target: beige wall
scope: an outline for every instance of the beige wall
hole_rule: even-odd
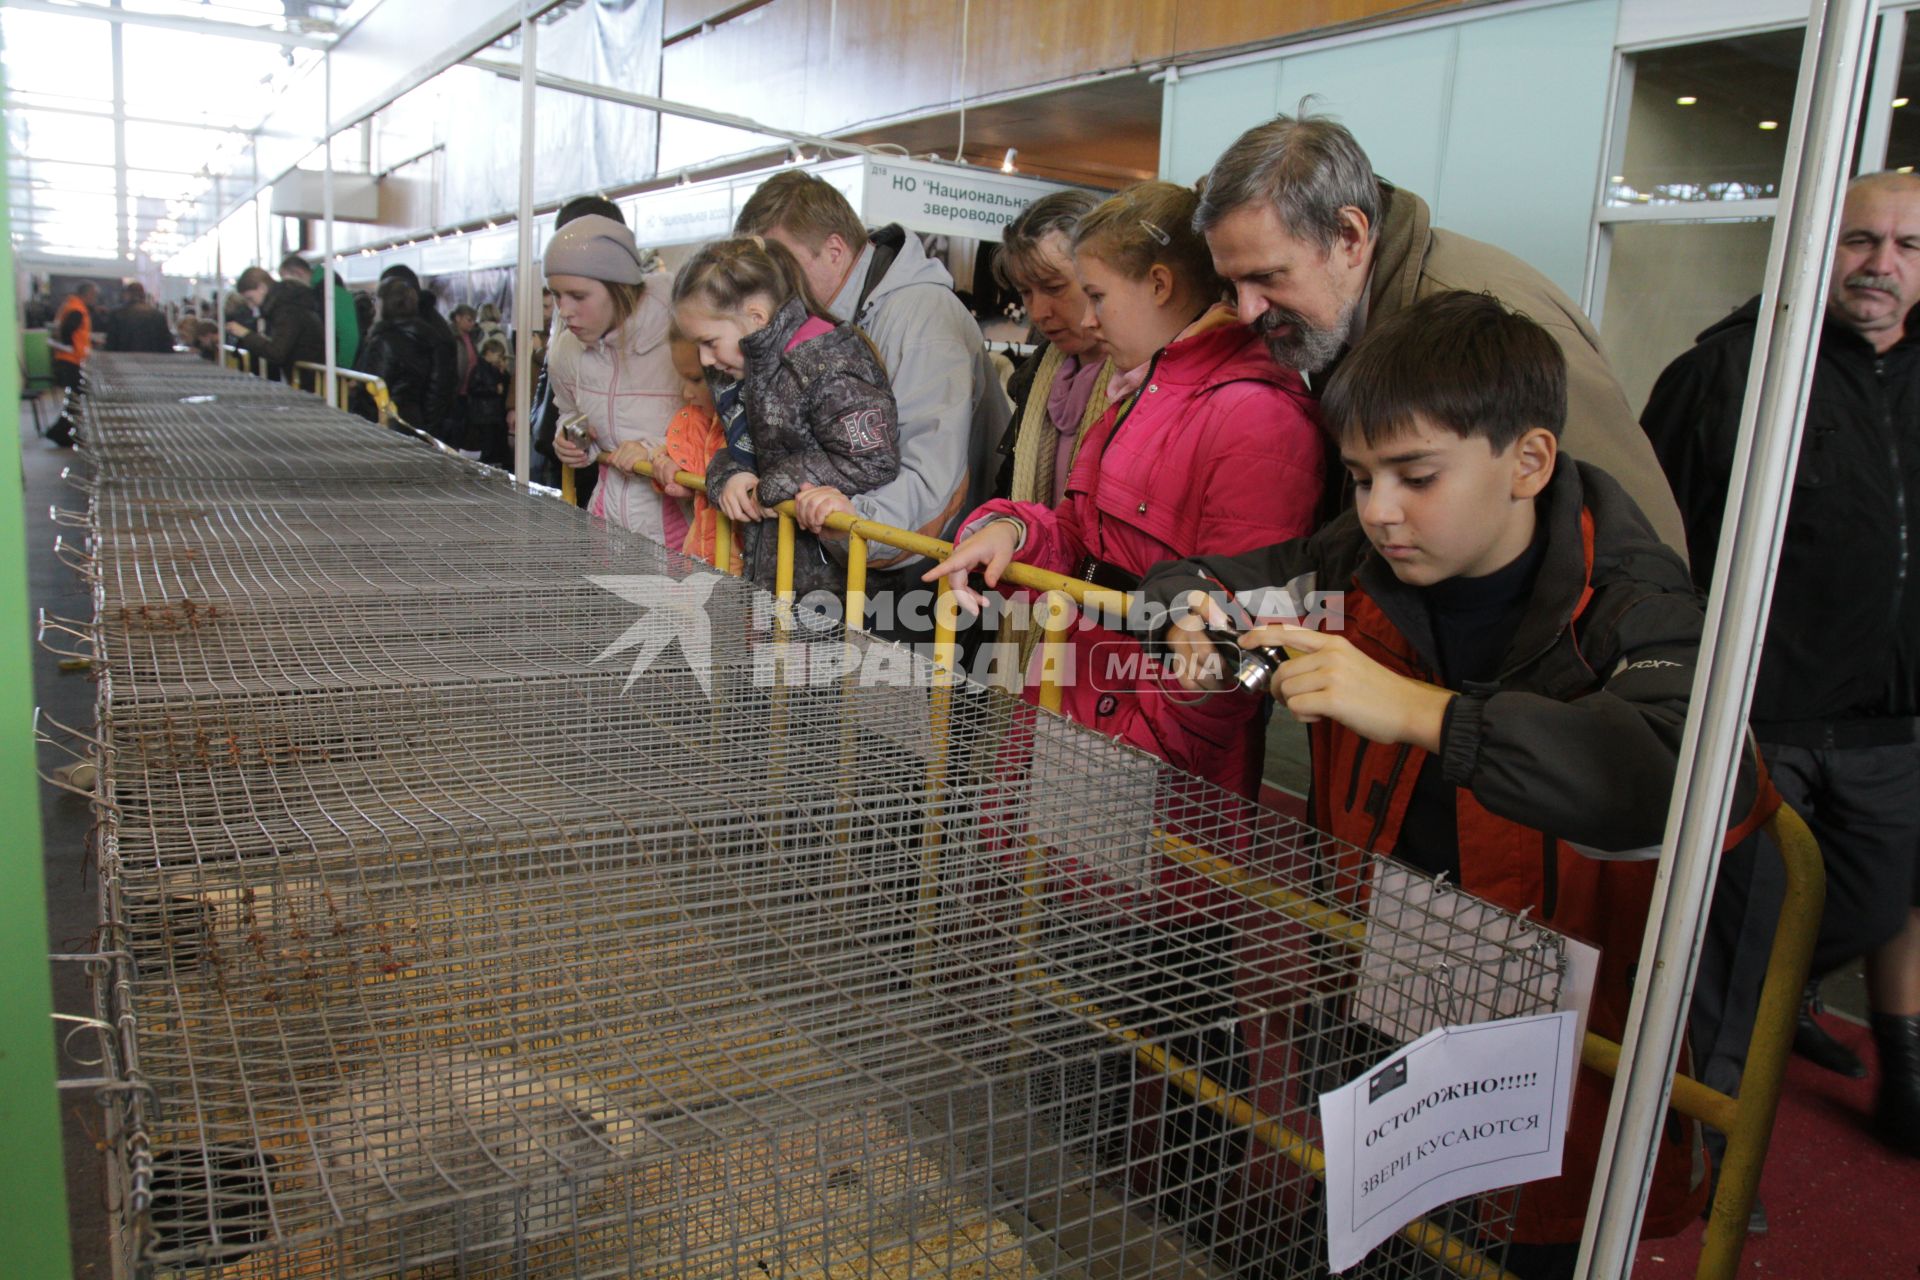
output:
[[[964,6],[949,0],[775,0],[743,7],[714,0],[666,0],[661,88],[664,96],[824,134],[1098,73],[1278,39],[1337,24],[1361,21],[1405,7],[1394,0],[1290,0],[1286,3],[1233,0],[972,0]],[[662,169],[693,162],[726,135],[698,125],[672,121],[662,129]]]
[[[1602,314],[1602,339],[1636,416],[1643,409],[1656,378],[1666,365],[1692,345],[1696,336],[1759,292],[1773,226],[1771,219],[1746,222],[1679,224],[1616,224]]]

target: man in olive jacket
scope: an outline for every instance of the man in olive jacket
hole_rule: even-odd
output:
[[[1195,225],[1206,235],[1216,268],[1234,289],[1241,319],[1261,332],[1277,362],[1299,369],[1321,386],[1350,346],[1376,324],[1429,296],[1456,290],[1489,293],[1539,324],[1555,339],[1567,361],[1568,410],[1562,445],[1567,453],[1612,475],[1651,522],[1663,543],[1684,557],[1687,543],[1680,513],[1657,460],[1601,349],[1598,335],[1574,302],[1537,270],[1500,248],[1431,226],[1430,210],[1422,198],[1377,179],[1363,149],[1345,128],[1326,117],[1281,115],[1246,132],[1220,157],[1204,181]]]

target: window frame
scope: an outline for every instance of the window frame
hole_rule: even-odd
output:
[[[1597,332],[1601,329],[1615,227],[1631,224],[1701,224],[1774,219],[1778,213],[1778,198],[1687,204],[1649,204],[1642,206],[1613,206],[1606,203],[1611,174],[1622,172],[1634,84],[1635,60],[1641,53],[1727,39],[1804,28],[1804,23],[1786,22],[1712,31],[1616,48],[1603,149],[1604,165],[1596,181],[1581,304]],[[1909,34],[1909,14],[1920,9],[1920,0],[1885,4],[1879,19],[1874,60],[1870,69],[1859,150],[1849,177],[1884,167],[1891,130],[1891,107]],[[1912,34],[1920,39],[1920,22]]]

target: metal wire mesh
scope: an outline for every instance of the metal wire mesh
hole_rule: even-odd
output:
[[[1409,1008],[1458,1021],[1553,1008],[1564,962],[1561,938],[1441,886],[1410,886],[1314,832],[979,686],[937,687],[924,660],[836,628],[778,629],[762,595],[724,579],[693,609],[642,608],[583,579],[590,571],[686,580],[698,567],[414,446],[438,474],[361,488],[350,467],[389,472],[386,432],[334,414],[307,422],[323,481],[255,475],[235,491],[224,450],[256,451],[283,428],[226,408],[251,382],[162,360],[100,360],[115,407],[86,421],[99,704],[103,943],[97,998],[112,1070],[135,1086],[109,1095],[122,1271],[219,1277],[1278,1277],[1324,1273],[1325,1227],[1311,1157],[1318,1090],[1350,1079],[1396,1045]],[[1512,1197],[1489,1195],[1434,1218],[1474,1251],[1449,1265],[1403,1239],[1381,1247],[1357,1274],[1388,1277],[1492,1274]],[[163,402],[164,432],[141,416],[146,399]],[[116,451],[120,437],[155,440],[152,452]]]

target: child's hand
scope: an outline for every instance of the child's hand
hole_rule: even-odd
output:
[[[825,528],[825,522],[828,517],[837,513],[851,516],[856,514],[848,498],[837,488],[806,483],[801,486],[795,499],[797,522],[804,528],[817,535],[838,536],[835,532]]]
[[[556,431],[553,440],[553,447],[556,457],[566,466],[577,469],[583,468],[588,465],[588,456],[583,446],[575,442],[565,433]]]
[[[1174,667],[1180,686],[1191,692],[1218,692],[1231,686],[1231,675],[1214,639],[1208,635],[1209,628],[1227,628],[1228,620],[1223,610],[1205,592],[1193,591],[1185,598],[1183,611],[1173,618],[1165,640],[1175,657]]]
[[[760,504],[757,497],[758,476],[752,473],[740,472],[731,477],[724,485],[718,501],[720,508],[731,520],[743,522],[758,522],[768,518],[768,513]]]
[[[933,582],[942,576],[947,576],[950,589],[960,603],[972,614],[978,614],[986,608],[986,597],[968,588],[967,581],[970,572],[979,568],[988,587],[995,587],[1019,548],[1019,526],[1011,520],[995,518],[956,545],[946,559],[923,573],[922,582]]]
[[[691,498],[693,491],[673,478],[679,470],[678,464],[664,444],[655,448],[649,456],[655,487],[666,496],[678,499]]]
[[[638,464],[649,459],[650,449],[646,443],[638,441],[629,441],[619,445],[609,453],[603,453],[599,461],[604,465],[631,474],[635,472]]]
[[[1284,648],[1296,654],[1278,667],[1270,689],[1296,719],[1307,724],[1327,717],[1370,740],[1385,744],[1410,744],[1431,752],[1438,750],[1445,712],[1453,692],[1393,673],[1352,646],[1344,637],[1288,625],[1271,625],[1254,628],[1239,639],[1242,647]]]

